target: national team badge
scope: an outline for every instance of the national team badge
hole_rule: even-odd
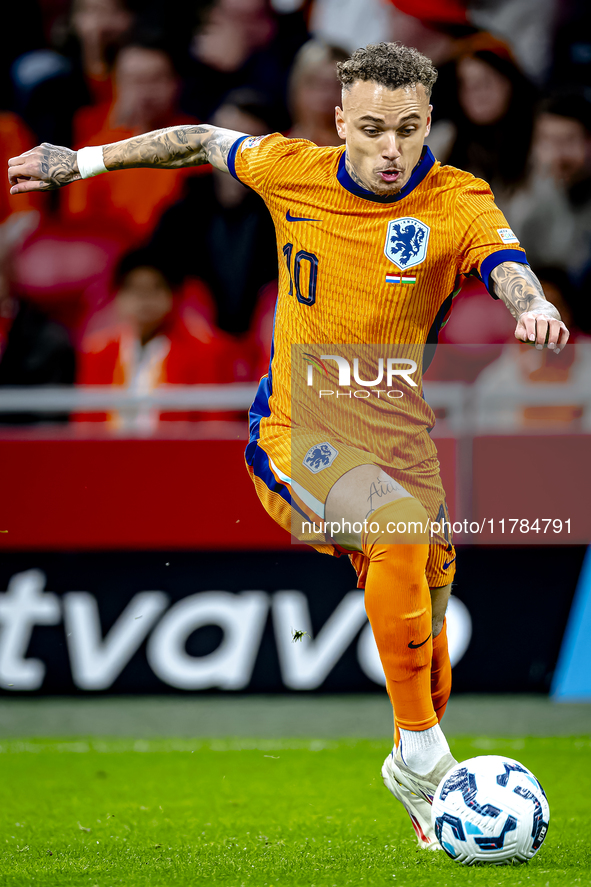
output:
[[[308,468],[311,472],[315,474],[328,467],[333,463],[338,454],[338,450],[328,443],[321,443],[311,447],[306,454],[303,461],[303,465]]]
[[[384,251],[387,258],[401,269],[405,270],[420,264],[425,260],[430,232],[429,226],[414,217],[406,217],[401,219],[392,220],[388,224],[386,240]]]

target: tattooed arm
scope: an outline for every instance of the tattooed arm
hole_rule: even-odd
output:
[[[103,146],[103,161],[108,171],[142,167],[173,169],[210,163],[221,171],[228,171],[227,160],[231,146],[243,133],[236,132],[209,125],[184,125],[154,131],[122,141]],[[77,163],[77,152],[64,147],[44,143],[39,146],[19,156],[9,160],[9,178],[12,194],[38,190],[52,190],[81,179]]]
[[[490,276],[494,286],[494,292],[505,304],[516,321],[515,337],[521,341],[533,343],[539,350],[546,345],[557,353],[567,344],[569,332],[554,305],[545,298],[540,282],[528,266],[517,262],[504,262],[493,269]]]

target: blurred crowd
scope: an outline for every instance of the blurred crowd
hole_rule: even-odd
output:
[[[340,145],[334,125],[334,107],[341,102],[334,64],[364,43],[397,40],[416,47],[432,58],[441,73],[433,95],[433,127],[428,142],[438,160],[467,170],[488,181],[531,263],[577,340],[590,331],[591,237],[591,8],[585,0],[199,0],[166,5],[154,0],[22,0],[18,20],[27,26],[3,30],[0,69],[0,154],[3,162],[43,141],[75,147],[108,143],[168,125],[203,121],[259,136],[275,130],[322,145]],[[272,222],[259,196],[233,179],[206,166],[176,171],[132,170],[85,180],[58,192],[9,197],[7,178],[0,187],[0,385],[86,384],[123,386],[141,392],[160,384],[254,382],[267,370],[276,290],[277,253]],[[433,365],[436,379],[475,378],[513,336],[514,322],[475,279],[466,282],[440,340],[451,347]],[[180,412],[131,417],[138,427],[163,421],[204,419],[206,414]],[[122,419],[114,413],[80,414],[72,418],[121,425]],[[0,422],[31,421],[32,416],[0,414]],[[459,347],[462,342],[481,345],[467,354]],[[568,377],[568,348],[561,356]]]

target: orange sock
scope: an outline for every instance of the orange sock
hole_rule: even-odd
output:
[[[444,619],[442,630],[433,640],[433,655],[431,671],[431,695],[435,712],[440,722],[450,697],[452,680],[452,672],[448,649],[446,625],[446,619]]]
[[[377,508],[369,520],[370,531],[363,536],[363,550],[369,560],[365,592],[365,604],[386,678],[388,692],[394,708],[397,726],[414,731],[429,729],[438,723],[431,698],[431,664],[432,654],[431,597],[425,574],[428,551],[428,518],[425,509],[415,498],[405,497]]]
[[[451,663],[449,658],[446,625],[446,617],[441,632],[433,640],[433,653],[431,669],[431,696],[435,712],[440,722],[445,712],[451,691],[452,679]],[[400,739],[399,727],[394,716],[394,745],[398,746]]]

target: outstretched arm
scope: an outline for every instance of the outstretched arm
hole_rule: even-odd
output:
[[[528,266],[517,262],[504,262],[493,269],[490,276],[494,286],[494,292],[505,304],[517,322],[515,337],[521,341],[533,344],[540,349],[546,345],[558,354],[568,341],[569,332],[554,305],[546,299],[541,285],[538,279]]]
[[[210,163],[220,171],[228,171],[227,160],[230,149],[235,140],[245,134],[209,125],[184,125],[154,131],[102,147],[103,164],[108,171],[142,167],[165,169],[174,169]],[[9,181],[11,185],[11,195],[31,191],[56,189],[82,178],[77,161],[77,152],[64,147],[45,143],[9,160]]]

